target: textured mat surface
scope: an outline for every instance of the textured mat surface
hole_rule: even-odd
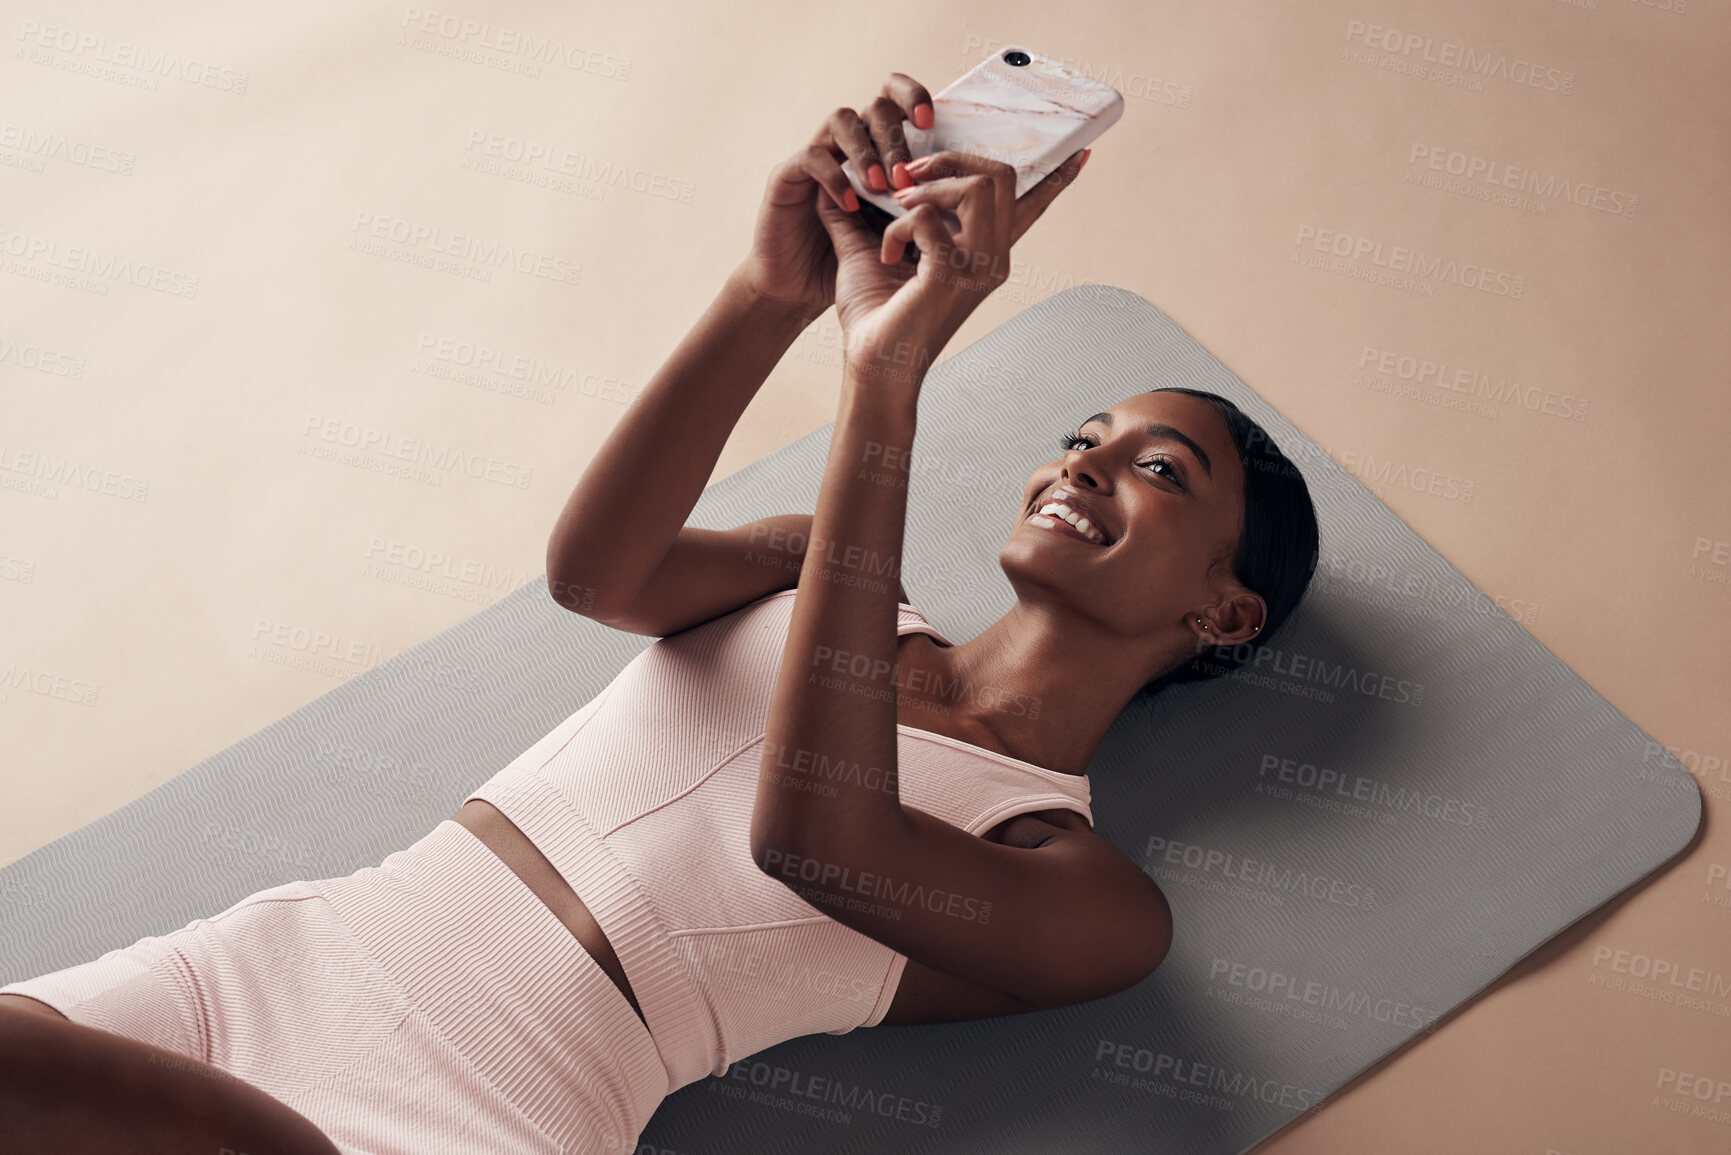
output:
[[[1243,1152],[1495,980],[1521,957],[1685,848],[1700,821],[1700,796],[1691,774],[1418,537],[1376,497],[1151,304],[1126,290],[1084,284],[1028,309],[934,370],[925,382],[910,493],[904,580],[913,603],[958,644],[1001,617],[1014,597],[995,561],[1029,472],[1052,457],[1057,432],[1139,390],[1179,384],[1227,395],[1261,424],[1307,476],[1322,528],[1318,574],[1304,605],[1238,675],[1169,691],[1121,715],[1090,767],[1097,830],[1147,866],[1169,895],[1178,933],[1162,968],[1138,988],[1095,1003],[1032,1015],[792,1040],[670,1097],[642,1137],[654,1150],[677,1152]],[[112,814],[0,870],[0,983],[35,976],[184,925],[267,886],[351,873],[420,838],[469,792],[597,693],[649,640],[616,633],[557,608],[540,580],[239,742]],[[814,507],[831,433],[827,426],[708,488],[691,520],[710,529]]]

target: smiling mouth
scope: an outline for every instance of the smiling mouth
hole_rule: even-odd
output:
[[[1056,532],[1096,546],[1105,546],[1105,542],[1098,529],[1091,526],[1089,530],[1085,532],[1064,518],[1035,511],[1024,520],[1038,527]]]

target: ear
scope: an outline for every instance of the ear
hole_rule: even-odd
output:
[[[1242,643],[1259,641],[1263,633],[1262,627],[1267,617],[1267,605],[1261,597],[1234,581],[1232,588],[1221,601],[1192,617],[1191,627],[1203,638],[1218,646],[1232,646]],[[1195,624],[1195,616],[1203,618],[1202,625]]]

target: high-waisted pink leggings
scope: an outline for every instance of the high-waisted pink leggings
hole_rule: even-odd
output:
[[[536,896],[468,829],[448,819],[416,844],[346,878],[293,883],[257,893],[219,914],[52,974],[0,988],[48,1003],[74,1021],[128,1036],[203,1061],[256,1085],[312,1120],[347,1155],[627,1153],[669,1088],[667,1071],[648,1030],[603,970]]]

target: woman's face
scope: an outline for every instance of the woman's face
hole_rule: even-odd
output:
[[[1055,601],[1114,635],[1187,644],[1189,636],[1173,632],[1194,625],[1194,609],[1212,625],[1210,636],[1231,636],[1237,626],[1247,633],[1262,621],[1266,606],[1231,575],[1229,562],[1238,542],[1243,516],[1243,470],[1227,425],[1209,401],[1183,393],[1158,391],[1134,395],[1073,428],[1076,438],[1058,459],[1036,471],[1028,482],[1016,523],[998,558],[1022,601]],[[1061,491],[1075,495],[1072,508],[1087,515],[1100,540],[1093,540],[1037,513]],[[1224,621],[1209,617],[1210,606]]]

